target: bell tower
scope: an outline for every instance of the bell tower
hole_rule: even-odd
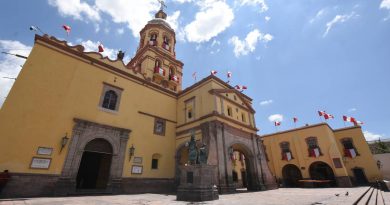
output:
[[[181,91],[182,87],[182,69],[184,64],[180,61],[176,59],[175,48],[176,40],[174,31],[166,20],[167,14],[163,11],[163,7],[155,14],[155,19],[150,20],[140,32],[140,42],[135,56],[127,65],[128,68],[138,72],[142,73],[145,78],[150,81],[172,91],[177,92]]]

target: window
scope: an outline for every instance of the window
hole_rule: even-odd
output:
[[[233,108],[229,107],[227,109],[228,116],[232,116],[232,109]]]
[[[149,45],[156,46],[157,44],[157,35],[158,34],[154,33],[150,35]]]
[[[320,147],[318,145],[317,138],[315,137],[308,137],[307,139],[306,137],[306,142],[308,146],[308,150],[310,158],[311,157],[318,157],[323,154],[322,153]]]
[[[285,160],[290,161],[292,158],[293,160],[293,158],[292,154],[290,150],[290,146],[289,142],[281,142],[280,145],[282,157],[282,160]]]
[[[188,112],[187,116],[189,120],[190,119],[192,118],[192,109],[189,109]]]
[[[158,169],[158,159],[152,159],[152,169]]]
[[[164,119],[156,118],[155,119],[154,130],[154,134],[165,136],[165,132],[166,122]]]
[[[116,110],[116,105],[118,96],[117,95],[114,90],[110,90],[105,93],[103,102],[102,107],[105,108],[112,110]]]
[[[166,36],[164,36],[163,41],[163,48],[167,50],[171,49],[170,48],[169,43],[169,38]]]
[[[161,157],[161,155],[156,153],[152,155],[151,168],[152,169],[158,169],[159,161],[159,160]]]
[[[235,95],[233,96],[235,101],[237,100],[236,96]]]
[[[352,138],[344,138],[340,140],[343,145],[344,149],[344,156],[347,157],[353,158],[359,155],[356,149],[353,144]]]
[[[244,113],[241,113],[241,117],[243,122],[246,122],[246,118]]]
[[[196,119],[196,113],[195,100],[195,96],[192,97],[184,101],[185,104],[184,115],[185,122],[188,122],[193,120]]]
[[[103,89],[102,92],[100,99],[99,105],[100,107],[105,109],[106,110],[118,111],[121,93],[123,90],[120,88],[104,83]]]

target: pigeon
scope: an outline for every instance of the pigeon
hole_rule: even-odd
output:
[[[336,194],[334,195],[338,197],[339,195],[340,194]]]
[[[347,191],[345,195],[345,196],[349,196],[349,192]]]

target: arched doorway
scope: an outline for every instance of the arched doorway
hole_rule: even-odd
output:
[[[231,171],[234,185],[236,187],[236,191],[255,190],[254,186],[253,165],[251,162],[251,158],[253,158],[249,153],[249,152],[244,145],[238,144],[233,144],[230,149],[229,154],[232,171]],[[234,181],[234,177],[238,177],[237,178],[237,181]],[[237,176],[236,176],[233,175],[237,174]]]
[[[108,141],[99,138],[92,140],[86,144],[81,160],[77,176],[76,183],[76,189],[106,189],[109,178],[113,149],[111,145]]]
[[[310,166],[309,171],[311,179],[316,180],[330,180],[330,182],[328,183],[323,183],[324,186],[328,185],[335,186],[336,184],[335,177],[332,168],[327,164],[325,162],[317,161],[318,162],[313,162]],[[317,184],[320,185],[322,184]]]
[[[283,182],[286,187],[299,187],[299,180],[303,179],[302,178],[302,176],[301,172],[297,166],[292,164],[288,164],[283,167],[282,172],[283,178]]]

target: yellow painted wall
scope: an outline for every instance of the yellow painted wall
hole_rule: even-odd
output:
[[[0,158],[0,170],[7,169],[11,172],[18,172],[56,174],[60,174],[62,169],[68,146],[59,154],[61,138],[66,134],[72,136],[73,118],[79,118],[99,123],[132,130],[126,151],[123,172],[123,177],[142,177],[173,178],[174,172],[175,129],[176,124],[166,121],[166,136],[153,135],[154,117],[139,114],[138,110],[171,120],[176,122],[176,99],[120,76],[97,67],[88,62],[83,62],[47,48],[41,45],[36,44],[32,51],[0,112],[1,153]],[[104,111],[98,106],[104,82],[123,88],[120,104],[118,112],[110,112]],[[29,169],[32,157],[36,155],[38,146],[50,147],[54,148],[51,165],[48,170]],[[135,148],[135,156],[143,157],[143,175],[130,175],[131,163],[128,158],[128,149],[133,143]],[[158,170],[151,170],[151,159],[154,152],[162,155]]]
[[[356,167],[363,168],[367,178],[370,181],[374,181],[378,179],[382,179],[381,173],[377,167],[376,162],[370,150],[362,132],[361,127],[355,127],[351,129],[341,129],[335,131],[335,136],[338,143],[338,147],[341,151],[345,150],[340,140],[343,138],[352,138],[355,147],[360,155],[354,158],[347,157],[343,158],[347,161],[344,163],[350,176],[354,176],[352,169]]]
[[[312,163],[316,161],[322,161],[328,164],[333,170],[336,177],[341,176],[348,176],[353,177],[352,167],[359,167],[364,168],[367,178],[371,182],[381,178],[381,177],[371,153],[360,128],[338,130],[334,131],[325,124],[321,124],[317,126],[310,126],[306,128],[283,132],[264,136],[263,138],[267,154],[269,158],[268,164],[273,174],[278,178],[282,178],[282,168],[287,164],[293,164],[300,168],[303,178],[310,178],[309,168]],[[340,139],[345,137],[351,137],[354,139],[354,143],[360,155],[354,159],[344,158],[343,146],[340,141]],[[307,144],[305,139],[311,136],[317,137],[319,147],[324,155],[317,158],[309,157]],[[282,159],[280,143],[286,141],[290,143],[290,149],[294,159],[287,161]],[[340,158],[344,168],[335,168],[332,158]],[[305,167],[305,169],[301,169],[301,167]]]
[[[335,168],[331,158],[337,157],[341,158],[340,151],[333,149],[337,146],[332,133],[328,126],[323,125],[321,126],[313,127],[294,131],[271,135],[263,137],[264,143],[269,159],[268,164],[275,177],[282,178],[282,168],[288,164],[293,164],[300,168],[303,178],[310,178],[309,168],[312,163],[316,161],[322,161],[329,165],[333,170],[335,176],[347,176],[346,168]],[[305,139],[311,136],[317,137],[318,143],[319,146],[323,155],[316,158],[309,156],[307,143],[306,143]],[[293,159],[289,161],[283,160],[281,152],[280,143],[286,141],[290,143],[290,149],[292,153]]]

